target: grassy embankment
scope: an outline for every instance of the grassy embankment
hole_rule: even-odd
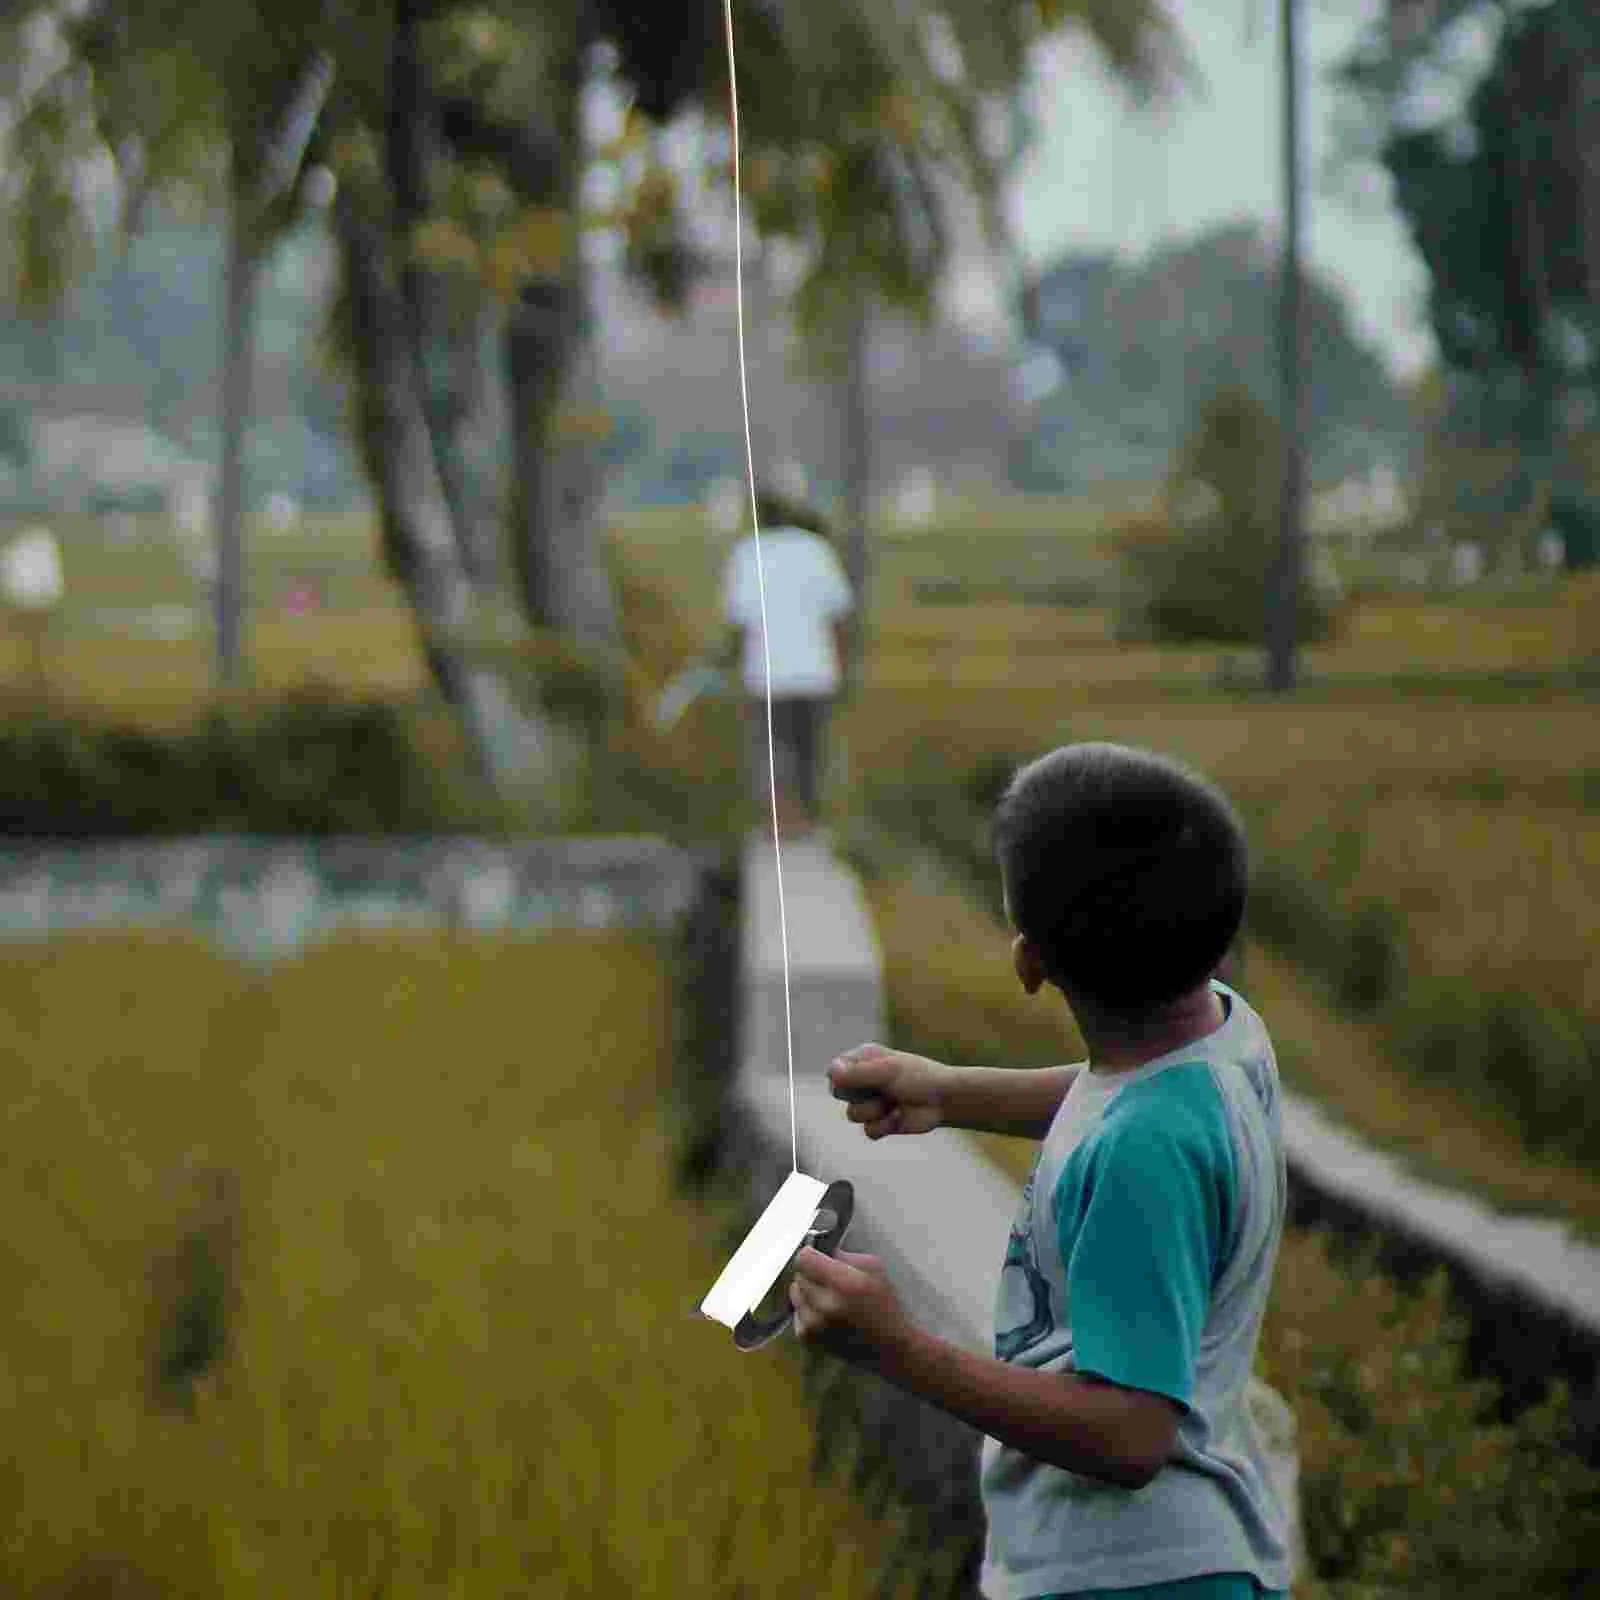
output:
[[[187,937],[116,935],[10,947],[0,977],[0,1101],[12,1158],[0,1166],[0,1410],[0,1590],[30,1596],[462,1595],[859,1596],[869,1591],[885,1530],[810,1473],[813,1425],[795,1360],[738,1358],[724,1331],[688,1314],[726,1257],[703,1209],[674,1192],[665,1116],[673,1029],[671,987],[651,942],[619,938],[476,939],[405,936],[335,941],[263,979],[244,974]]]

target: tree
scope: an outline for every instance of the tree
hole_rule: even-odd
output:
[[[1389,29],[1375,30],[1344,70],[1345,81],[1373,137],[1363,153],[1381,162],[1393,180],[1395,198],[1430,274],[1429,318],[1446,380],[1433,448],[1501,459],[1508,468],[1493,496],[1503,511],[1527,510],[1522,524],[1543,526],[1545,503],[1572,491],[1575,445],[1600,412],[1600,194],[1593,177],[1600,164],[1600,14],[1585,0],[1553,0],[1543,5],[1465,5],[1456,1],[1428,8],[1394,6]],[[1472,22],[1493,45],[1487,66],[1474,82],[1457,49],[1460,28]],[[1445,517],[1485,507],[1481,481]]]
[[[1069,379],[1041,409],[1038,427],[1018,474],[1027,485],[1053,490],[1118,475],[1137,482],[1160,477],[1219,387],[1240,383],[1270,412],[1278,410],[1278,359],[1273,330],[1276,266],[1268,241],[1249,223],[1228,223],[1162,246],[1136,262],[1109,255],[1068,256],[1050,264],[1037,280],[1037,335],[1054,348]],[[1341,290],[1313,271],[1302,275],[1311,470],[1325,480],[1368,469],[1375,458],[1403,456],[1410,447],[1407,410],[1377,353],[1358,339]]]
[[[1281,485],[1281,439],[1279,425],[1247,389],[1229,385],[1214,391],[1168,474],[1163,523],[1125,540],[1124,553],[1133,592],[1128,624],[1166,642],[1259,644],[1271,565],[1277,548]],[[1304,575],[1299,580],[1295,636],[1302,641],[1325,637],[1332,619],[1328,607]]]
[[[112,152],[131,195],[173,189],[217,197],[258,181],[264,130],[280,123],[312,63],[326,58],[335,76],[306,153],[338,182],[334,220],[344,268],[343,338],[358,388],[357,430],[380,499],[386,553],[415,606],[437,680],[488,750],[498,715],[476,691],[488,683],[464,641],[493,577],[483,519],[469,489],[470,438],[491,410],[486,347],[501,346],[515,465],[510,570],[525,623],[592,647],[615,638],[615,607],[592,515],[596,425],[583,394],[590,327],[583,231],[598,225],[624,238],[629,264],[669,305],[680,302],[696,266],[681,189],[661,136],[670,121],[698,116],[708,132],[706,161],[725,189],[727,90],[719,0],[393,0],[348,0],[328,11],[308,0],[93,0],[66,20],[45,3],[25,8],[24,18],[53,17],[56,63],[29,95],[12,133],[18,249],[13,278],[37,296],[60,286],[84,232],[71,174],[87,153]],[[997,169],[985,141],[985,111],[1015,85],[1030,43],[1048,28],[1084,26],[1129,81],[1153,89],[1173,67],[1177,49],[1160,0],[951,0],[942,8],[887,8],[873,0],[818,0],[805,7],[744,4],[738,12],[748,211],[759,234],[793,240],[807,257],[795,309],[819,342],[845,327],[865,285],[898,306],[925,308],[948,249],[939,194],[955,184],[976,195],[996,228]],[[614,150],[587,148],[579,108],[602,70],[633,100],[634,114]],[[619,195],[600,216],[582,204],[584,176],[596,159],[613,165]],[[261,220],[268,239],[307,194],[298,180]]]

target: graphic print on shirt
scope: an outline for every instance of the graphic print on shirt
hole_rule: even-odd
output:
[[[995,1351],[998,1359],[1011,1361],[1049,1335],[1054,1327],[1050,1309],[1048,1284],[1038,1268],[1033,1233],[1034,1177],[1030,1177],[1024,1189],[1018,1215],[1012,1224],[1000,1282],[1001,1315],[997,1320]]]

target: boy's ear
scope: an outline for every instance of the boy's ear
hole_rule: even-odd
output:
[[[1012,954],[1014,970],[1026,993],[1032,996],[1046,983],[1046,973],[1037,951],[1025,935],[1019,933],[1014,938],[1012,945]]]

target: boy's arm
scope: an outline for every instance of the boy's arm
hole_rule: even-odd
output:
[[[1045,1372],[970,1353],[917,1327],[903,1311],[879,1259],[843,1250],[833,1259],[806,1247],[796,1258],[797,1277],[791,1287],[800,1338],[817,1342],[1031,1458],[1131,1490],[1147,1485],[1171,1457],[1181,1408],[1164,1394],[1117,1385],[1086,1374]]]
[[[851,1102],[847,1115],[873,1139],[892,1134],[924,1133],[945,1126],[1042,1139],[1079,1068],[1071,1065],[1036,1069],[1006,1069],[952,1066],[869,1042],[844,1053],[831,1064],[828,1075],[834,1097]]]
[[[1034,1069],[1012,1069],[973,1067],[947,1067],[941,1094],[943,1125],[1042,1140],[1080,1067],[1074,1064]]]
[[[1136,1491],[1150,1482],[1170,1458],[1177,1436],[1180,1408],[1164,1395],[1124,1387],[1089,1376],[1043,1371],[979,1356],[912,1326],[905,1339],[884,1352],[877,1370],[884,1379],[953,1415],[1014,1450],[1058,1468]]]

